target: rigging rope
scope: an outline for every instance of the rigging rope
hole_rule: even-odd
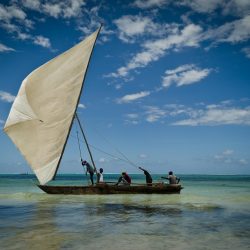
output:
[[[77,135],[78,145],[80,156],[81,160],[82,158],[81,149],[79,139],[78,131],[76,131]]]
[[[108,153],[105,151],[90,144],[89,145],[90,147],[96,150],[109,156],[116,160],[119,160],[125,162],[129,164],[131,164],[131,162],[125,159],[119,157],[115,155]],[[76,139],[76,137],[72,135],[69,136],[73,138]],[[80,139],[82,142],[84,141]]]
[[[121,158],[108,153],[102,150],[90,145],[91,147],[96,149],[97,150],[101,151],[101,152],[114,158],[125,162],[136,168],[140,167],[133,162],[124,154],[109,141],[108,142],[107,138],[102,135],[94,128],[95,132],[105,140],[107,144],[108,144],[114,148],[116,152],[118,152],[124,159]],[[96,169],[95,164],[93,160],[92,155],[89,149],[89,145],[86,140],[85,136],[81,127],[80,121],[76,113],[75,116],[75,117],[82,132],[84,139],[86,145],[88,150],[93,164],[95,169]],[[78,131],[77,132],[77,137],[80,154],[81,157],[81,152],[79,140]]]
[[[124,158],[125,158],[127,163],[128,163],[134,167],[137,168],[140,166],[137,165],[129,159],[128,158],[125,154],[124,154],[116,147],[105,137],[96,130],[98,129],[93,128],[97,134],[103,138],[106,142],[107,143],[114,148],[116,152],[117,152]],[[123,158],[123,161],[125,161],[125,160]]]
[[[76,130],[78,145],[80,156],[81,161],[82,159],[82,155],[81,150],[79,137],[78,132],[77,126],[76,125]],[[84,166],[83,165],[84,172],[85,170],[85,174],[87,177],[87,172]],[[71,135],[70,135],[71,137],[73,136]],[[88,183],[89,185],[89,180]]]

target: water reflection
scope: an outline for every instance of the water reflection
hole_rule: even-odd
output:
[[[6,215],[6,220],[8,220],[8,223],[4,223],[3,218],[1,218],[2,223],[1,230],[1,235],[2,237],[1,244],[4,249],[56,249],[54,250],[61,249],[63,242],[67,239],[67,235],[60,231],[55,223],[55,218],[57,213],[55,206],[46,206],[42,203],[35,203],[31,204],[21,204],[5,207],[5,214],[1,208],[1,217]],[[4,230],[6,233],[2,234]]]
[[[24,200],[19,200],[11,205],[0,206],[0,217],[2,224],[0,225],[1,245],[2,249],[81,249],[85,248],[92,249],[102,248],[107,249],[128,249],[128,244],[136,249],[151,249],[155,248],[164,249],[168,247],[175,249],[202,249],[196,246],[203,246],[203,240],[218,249],[224,245],[217,241],[209,242],[213,239],[225,238],[228,243],[224,246],[230,246],[229,242],[233,241],[235,245],[244,249],[244,245],[240,244],[240,239],[247,241],[249,234],[243,221],[250,224],[247,214],[230,215],[225,208],[212,203],[184,203],[179,196],[99,196],[49,196],[45,194],[37,195],[26,195]],[[191,237],[195,245],[186,245]],[[177,247],[172,242],[178,242]]]

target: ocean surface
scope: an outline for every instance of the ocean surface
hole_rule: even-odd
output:
[[[46,249],[105,249],[115,250],[126,249],[144,250],[151,249],[235,249],[250,249],[250,176],[225,176],[181,175],[181,183],[184,187],[181,194],[161,195],[83,195],[76,196],[70,195],[47,195],[35,186],[36,180],[33,175],[0,175],[0,249]],[[59,175],[54,184],[61,185],[80,185],[89,183],[84,175]],[[132,181],[142,184],[145,180],[143,175],[132,175]],[[117,181],[118,175],[103,175],[106,181]],[[160,175],[153,176],[155,181],[160,180]]]

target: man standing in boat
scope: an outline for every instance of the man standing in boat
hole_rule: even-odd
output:
[[[84,160],[84,161],[81,159],[82,166],[86,166],[86,176],[88,172],[90,175],[90,179],[93,186],[94,184],[94,179],[93,181],[94,172],[96,171],[95,169],[91,164]]]
[[[148,186],[152,186],[152,178],[148,171],[144,169],[141,167],[138,168],[143,171],[145,176],[146,176],[146,182]]]
[[[130,185],[131,183],[131,178],[126,172],[122,172],[122,174],[119,178],[117,183],[114,185],[117,185],[122,182],[123,185]]]
[[[98,173],[97,171],[97,183],[103,183],[104,182],[103,173],[103,168],[100,168]]]

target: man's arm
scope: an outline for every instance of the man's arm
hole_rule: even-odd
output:
[[[162,177],[160,178],[169,180],[169,178],[167,177]]]
[[[140,170],[144,171],[146,170],[141,167],[138,167]]]

